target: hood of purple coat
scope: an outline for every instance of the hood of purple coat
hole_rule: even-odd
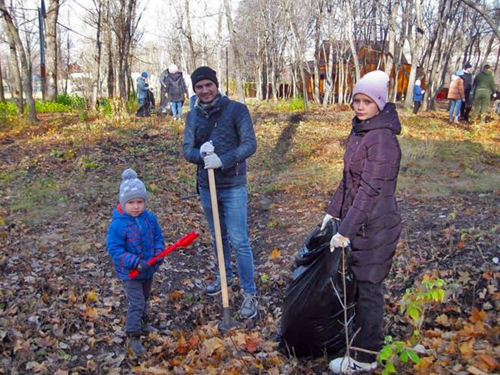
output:
[[[375,116],[365,121],[361,121],[355,116],[352,121],[353,131],[356,133],[364,133],[372,130],[379,129],[388,129],[392,131],[395,135],[399,135],[401,132],[401,124],[397,113],[395,103],[387,103],[383,109]]]

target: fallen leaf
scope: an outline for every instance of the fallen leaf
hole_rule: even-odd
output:
[[[479,357],[479,359],[487,365],[491,370],[495,370],[500,368],[500,366],[496,359],[490,356],[485,354],[481,354]]]
[[[184,293],[183,291],[174,291],[170,293],[170,296],[172,300],[176,300],[179,299],[183,297]]]
[[[468,341],[463,343],[459,346],[459,350],[461,354],[462,357],[467,360],[473,357],[474,353],[473,350],[473,346],[475,342],[475,340],[470,340]]]
[[[471,321],[475,323],[479,321],[485,321],[487,318],[487,314],[486,312],[481,310],[481,311],[476,308],[473,308],[472,311],[471,315],[470,320]]]
[[[273,260],[278,258],[281,257],[281,251],[276,248],[274,249],[273,249],[270,255],[270,258]]]
[[[437,323],[443,326],[448,327],[450,326],[449,320],[447,315],[443,314],[436,318],[436,323]]]
[[[488,375],[488,374],[484,372],[473,366],[469,366],[467,369],[468,372],[474,375]]]

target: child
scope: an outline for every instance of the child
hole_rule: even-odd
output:
[[[117,275],[123,282],[128,302],[128,307],[126,315],[126,333],[130,340],[130,346],[136,355],[144,353],[145,349],[140,340],[140,335],[151,330],[147,323],[147,307],[152,285],[153,277],[163,260],[151,267],[146,261],[157,255],[164,249],[164,237],[155,215],[146,210],[147,193],[143,182],[138,179],[135,171],[127,168],[122,174],[122,180],[119,193],[119,204],[113,211],[113,218],[107,234],[107,249],[115,266]],[[131,279],[128,274],[132,269],[137,269],[140,273],[135,279]]]
[[[413,96],[414,105],[413,114],[417,114],[424,96],[425,91],[421,87],[421,80],[416,80],[414,85]]]
[[[331,243],[331,251],[338,251],[350,244],[351,250],[349,262],[357,279],[356,308],[353,346],[369,351],[353,351],[355,359],[346,356],[330,361],[330,369],[336,373],[354,373],[371,371],[377,367],[376,355],[371,354],[380,351],[382,334],[384,297],[382,284],[390,269],[401,229],[401,218],[395,198],[395,192],[401,157],[401,151],[396,136],[402,131],[395,104],[387,102],[389,77],[384,71],[373,71],[365,75],[354,85],[352,107],[355,113],[345,151],[343,177],[326,212],[322,227],[330,220],[336,218],[342,220],[338,232],[333,237]]]

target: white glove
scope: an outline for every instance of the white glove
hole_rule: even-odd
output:
[[[203,159],[204,158],[208,155],[214,152],[214,147],[212,141],[210,140],[201,145],[200,150],[200,155]]]
[[[336,233],[332,238],[330,242],[330,249],[332,253],[336,248],[343,248],[347,247],[350,243],[350,242],[349,238],[345,237],[338,233]]]
[[[333,219],[339,221],[340,219],[334,217],[328,214],[326,214],[323,220],[320,230],[323,230],[326,226],[329,221]]]
[[[493,98],[496,98],[497,96],[497,94],[495,93],[493,93]]]
[[[204,168],[207,169],[215,169],[220,168],[223,166],[221,161],[217,154],[213,153],[204,157]]]
[[[425,90],[421,90],[421,93],[424,94],[425,92]]]

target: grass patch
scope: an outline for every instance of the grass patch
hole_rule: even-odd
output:
[[[64,193],[64,189],[56,179],[49,177],[44,177],[36,180],[31,184],[18,192],[18,196],[12,204],[10,208],[14,211],[21,211],[24,221],[31,223],[41,220],[50,219],[59,215],[66,210],[67,198]]]

